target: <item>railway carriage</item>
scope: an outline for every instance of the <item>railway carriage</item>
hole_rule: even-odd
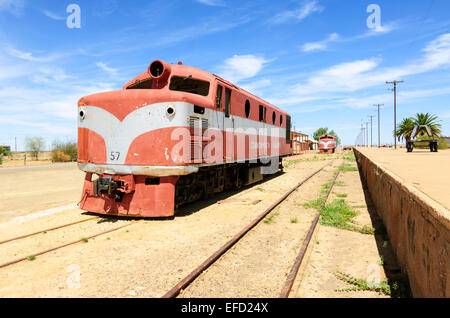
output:
[[[263,174],[276,172],[281,164],[281,158],[291,154],[290,137],[290,117],[287,113],[217,76],[193,67],[154,60],[147,71],[137,76],[119,90],[95,94],[81,98],[78,103],[78,167],[86,173],[80,206],[84,210],[104,214],[146,217],[158,217],[173,216],[176,206],[210,196],[215,193],[261,181]]]
[[[319,137],[319,149],[320,153],[335,153],[336,147],[336,136],[326,134]]]

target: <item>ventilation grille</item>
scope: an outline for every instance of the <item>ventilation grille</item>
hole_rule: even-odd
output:
[[[208,129],[208,119],[205,119],[193,116],[190,116],[189,121],[190,132],[191,138],[191,161],[198,163],[203,162],[203,151],[207,143],[208,142],[203,140],[203,135],[206,129]]]

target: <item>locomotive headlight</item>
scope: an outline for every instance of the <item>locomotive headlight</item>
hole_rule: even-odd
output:
[[[84,108],[79,108],[79,116],[80,120],[84,120],[86,115],[86,110],[85,112]]]
[[[174,105],[170,104],[170,106],[169,104],[166,110],[166,114],[170,117],[173,117],[175,115],[176,111],[176,109]]]

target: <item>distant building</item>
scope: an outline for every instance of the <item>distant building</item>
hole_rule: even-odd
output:
[[[318,145],[318,141],[314,140],[309,140],[309,149],[312,150],[317,150],[319,149]]]
[[[309,136],[306,134],[301,133],[292,131],[291,134],[291,144],[293,152],[294,155],[299,154],[306,153],[309,149]]]

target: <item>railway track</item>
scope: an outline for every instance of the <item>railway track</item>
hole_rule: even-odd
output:
[[[162,297],[175,297],[192,282],[207,268],[211,265],[250,231],[254,227],[287,198],[291,194],[309,180],[332,163],[328,163],[314,172],[287,192],[279,199],[262,213],[251,223],[220,249],[205,261],[196,269],[167,293]],[[112,232],[116,231],[143,221],[144,220],[136,220],[119,226],[87,236],[82,239],[78,239],[46,249],[31,253],[26,256],[22,257],[0,264],[0,268],[3,268],[38,256],[49,253],[56,250],[83,242],[83,239],[89,239]],[[19,236],[0,241],[0,245],[34,236],[44,232],[54,231],[74,225],[101,218],[96,216],[86,219],[66,224]],[[331,186],[328,192],[327,197],[333,187]]]
[[[53,247],[29,254],[26,256],[22,257],[0,264],[0,268],[3,268],[37,256],[45,254],[68,246],[73,245],[98,236],[119,230],[137,223],[144,220],[136,220],[119,226],[84,237],[81,239],[75,240],[55,246]],[[34,236],[51,231],[53,231],[97,219],[101,219],[98,215],[87,219],[65,224],[58,226],[23,235],[0,241],[0,245]]]
[[[61,225],[55,227],[49,228],[35,232],[19,236],[0,241],[0,245],[4,244],[9,242],[18,240],[37,235],[63,228],[82,223],[95,219],[96,219],[100,218],[97,216],[94,217],[74,222]]]
[[[288,298],[298,272],[303,260],[312,237],[315,229],[319,220],[320,212],[317,212],[307,234],[307,235],[303,242],[302,246],[296,259],[287,278],[284,286],[280,295],[280,298]],[[324,207],[326,203],[336,181],[338,176],[339,176],[340,170],[338,170],[327,192],[325,199],[321,202],[320,211]]]
[[[176,297],[193,282],[207,269],[217,261],[229,250],[237,243],[250,231],[257,225],[272,211],[291,195],[295,191],[312,178],[328,166],[330,165],[330,162],[314,172],[288,191],[279,199],[263,212],[255,219],[226,243],[222,247],[209,257],[189,274],[162,296],[162,298],[174,298]],[[286,283],[283,292],[288,295],[300,266],[303,256],[297,257],[297,258]],[[307,236],[300,252],[301,255],[304,255],[305,252],[321,213],[317,213],[311,226]],[[339,171],[329,189],[323,202],[320,207],[324,206],[337,178]]]

